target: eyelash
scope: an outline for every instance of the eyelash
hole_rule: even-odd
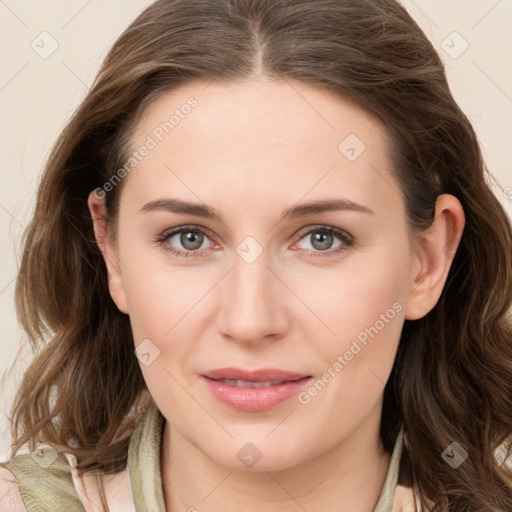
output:
[[[354,245],[354,241],[351,235],[340,229],[330,226],[319,225],[309,229],[308,231],[298,233],[299,241],[306,236],[316,232],[328,233],[337,237],[342,243],[339,248],[323,251],[311,251],[310,257],[314,258],[321,257],[331,257],[347,250]],[[165,250],[178,257],[201,257],[206,250],[197,251],[183,251],[175,249],[170,246],[163,245],[176,234],[192,232],[198,232],[210,238],[213,238],[210,231],[205,228],[193,225],[188,225],[166,231],[157,237],[155,241],[161,245]]]

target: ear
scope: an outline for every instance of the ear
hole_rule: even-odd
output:
[[[117,252],[116,244],[113,242],[107,229],[105,195],[104,191],[97,189],[89,193],[88,202],[88,206],[93,222],[95,238],[106,264],[108,275],[108,282],[110,295],[120,311],[124,313],[128,313],[126,298]]]
[[[435,218],[432,225],[424,232],[417,236],[414,243],[415,259],[412,266],[411,278],[405,308],[405,318],[409,320],[416,320],[426,315],[437,303],[444,287],[450,268],[461,238],[465,223],[465,215],[461,204],[457,198],[448,194],[442,194],[436,199]]]

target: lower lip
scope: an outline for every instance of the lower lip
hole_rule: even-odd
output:
[[[307,377],[294,381],[287,381],[274,386],[263,388],[249,388],[237,387],[202,376],[214,396],[220,401],[236,409],[249,412],[257,412],[269,409],[300,392],[304,388],[305,384],[311,380],[311,377]]]

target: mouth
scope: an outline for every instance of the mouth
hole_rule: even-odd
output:
[[[246,371],[238,369],[222,369],[203,374],[202,377],[211,395],[223,404],[240,411],[251,412],[258,412],[273,408],[300,392],[308,382],[313,379],[311,375],[298,374],[281,370],[268,370]]]

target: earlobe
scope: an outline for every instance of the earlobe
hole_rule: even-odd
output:
[[[96,190],[90,193],[88,199],[88,207],[92,218],[95,237],[96,241],[104,259],[107,268],[109,289],[111,297],[120,311],[124,313],[128,314],[125,292],[120,267],[115,245],[108,233],[106,219],[106,209],[105,198],[100,196]]]
[[[435,218],[430,228],[418,236],[414,249],[415,259],[412,269],[405,311],[405,319],[414,320],[421,318],[434,308],[440,297],[448,276],[449,271],[462,236],[465,223],[464,212],[459,200],[453,196],[448,194],[439,195],[436,201]]]

